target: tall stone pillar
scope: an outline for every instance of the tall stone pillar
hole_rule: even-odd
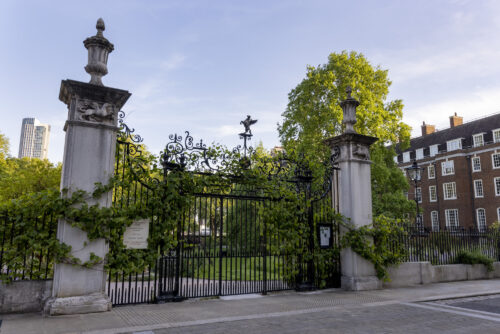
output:
[[[91,76],[90,84],[66,79],[62,81],[60,90],[59,99],[68,106],[68,118],[64,128],[66,132],[61,185],[61,189],[67,189],[66,196],[71,196],[77,189],[92,193],[97,182],[107,184],[113,175],[115,154],[118,113],[131,94],[127,91],[103,86],[101,77],[107,73],[107,56],[113,49],[113,45],[103,36],[104,22],[99,18],[96,27],[98,31],[97,35],[86,39],[83,43],[89,52],[89,64],[84,68]],[[45,306],[46,313],[53,315],[83,313],[107,311],[111,309],[111,303],[105,292],[106,277],[102,262],[91,268],[65,263],[57,263],[55,267],[52,296]],[[89,242],[86,232],[72,226],[62,219],[58,225],[57,236],[59,240],[71,246],[73,256],[80,259],[82,263],[89,260],[91,252],[104,259],[109,248],[104,239],[93,240]],[[108,192],[98,199],[87,199],[90,205],[97,204],[103,207],[109,207],[112,203],[112,193]]]
[[[340,103],[343,110],[345,130],[343,134],[326,140],[333,152],[341,151],[338,160],[339,168],[338,187],[339,209],[340,213],[347,218],[354,227],[358,228],[372,223],[372,210],[370,158],[370,147],[378,138],[363,135],[356,133],[353,126],[356,122],[355,112],[359,102],[351,97],[351,90],[347,89],[348,98]],[[367,290],[380,288],[381,284],[377,277],[373,264],[361,257],[351,249],[347,248],[341,251],[341,288],[348,290]],[[345,228],[341,227],[341,233],[345,232]]]

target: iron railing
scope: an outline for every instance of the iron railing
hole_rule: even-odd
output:
[[[399,234],[398,239],[393,241],[390,246],[392,251],[404,254],[404,262],[412,262],[427,261],[435,265],[454,264],[457,256],[461,251],[478,252],[496,261],[500,261],[500,230],[496,229],[490,229],[482,231],[475,229],[468,229],[460,228],[434,231],[424,228],[418,228],[411,226],[406,226],[402,228],[403,232]]]
[[[6,281],[45,279],[49,279],[53,277],[54,254],[51,253],[51,246],[56,242],[57,220],[51,214],[31,215],[9,215],[8,211],[0,212],[0,268],[1,278]]]

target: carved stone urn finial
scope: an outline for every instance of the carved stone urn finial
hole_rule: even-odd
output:
[[[105,30],[105,26],[104,22],[102,18],[97,19],[96,27],[97,31],[98,29],[97,36],[103,37],[103,31]]]
[[[83,42],[85,47],[88,49],[88,63],[85,67],[86,72],[91,75],[90,85],[91,84],[103,86],[101,78],[108,73],[107,67],[108,55],[114,50],[114,46],[103,36],[103,32],[105,29],[105,25],[103,19],[99,18],[96,23],[97,35],[88,38]]]
[[[354,125],[356,122],[356,109],[359,105],[359,101],[351,97],[352,89],[349,85],[346,90],[347,98],[340,103],[343,111],[343,124],[345,124],[345,128],[344,133],[357,133],[354,129]]]

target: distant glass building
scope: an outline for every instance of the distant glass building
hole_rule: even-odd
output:
[[[21,158],[25,157],[34,158],[46,159],[47,157],[50,129],[50,125],[40,123],[36,118],[24,118],[22,122],[21,134],[18,157]]]

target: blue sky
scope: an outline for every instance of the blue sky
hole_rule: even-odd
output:
[[[68,110],[58,99],[60,80],[71,79],[88,82],[89,76],[84,70],[87,54],[82,41],[95,33],[95,21],[101,16],[106,24],[105,36],[116,46],[108,61],[109,74],[102,79],[106,86],[129,90],[133,95],[123,109],[127,114],[127,122],[143,136],[150,151],[158,153],[168,140],[168,134],[190,130],[196,139],[203,138],[205,142],[220,142],[231,147],[239,143],[240,122],[248,113],[260,121],[253,128],[254,144],[261,140],[268,149],[279,143],[276,127],[287,104],[287,94],[305,76],[306,66],[325,63],[329,53],[351,50],[363,53],[372,63],[388,70],[392,82],[390,99],[401,98],[405,104],[404,121],[414,128],[413,135],[419,135],[422,121],[443,128],[449,127],[448,117],[456,111],[465,121],[500,111],[500,2],[483,0],[375,1],[187,1],[23,1],[1,0],[0,5],[0,101],[0,132],[11,138],[11,155],[17,155],[22,117],[34,117],[52,126],[48,158],[53,162],[62,161],[64,142],[63,126]]]

